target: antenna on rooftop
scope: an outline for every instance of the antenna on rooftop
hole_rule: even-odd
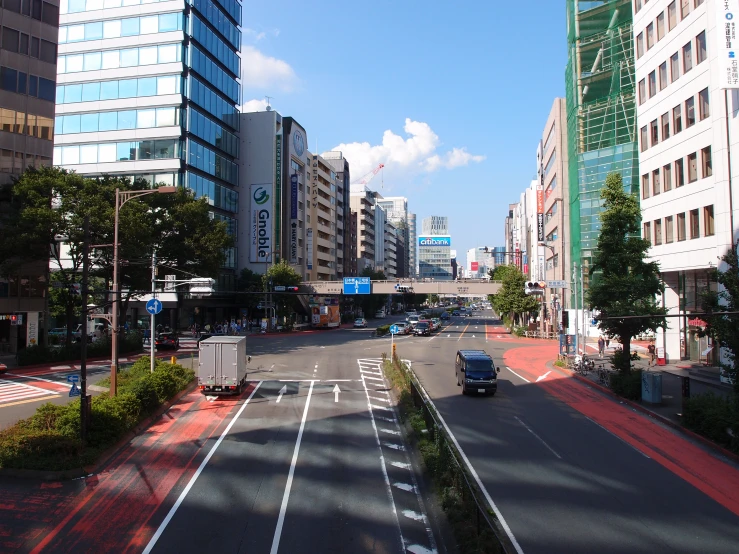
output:
[[[271,111],[272,109],[271,105],[271,100],[274,97],[266,96],[265,97],[267,101],[266,111]]]

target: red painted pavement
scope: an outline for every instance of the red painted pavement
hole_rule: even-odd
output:
[[[27,552],[34,544],[33,553],[94,552],[140,552],[149,541],[160,521],[151,520],[172,492],[177,494],[194,473],[207,440],[216,433],[239,399],[220,399],[210,403],[197,390],[184,397],[131,444],[118,453],[100,474],[87,478],[85,489],[78,493],[58,490],[61,484],[49,483],[33,485],[36,491],[10,498],[0,493],[0,551],[20,549]],[[252,390],[251,384],[240,398],[245,398]]]
[[[572,408],[593,420],[686,481],[735,514],[739,516],[739,470],[723,462],[674,432],[657,424],[641,413],[635,413],[589,387],[557,371],[551,371],[546,364],[557,357],[558,345],[548,344],[535,347],[514,348],[504,355],[505,364]],[[536,379],[550,372],[546,378],[536,384]]]

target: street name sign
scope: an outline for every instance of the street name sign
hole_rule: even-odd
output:
[[[343,280],[343,294],[347,295],[364,294],[371,294],[371,281],[370,277],[345,277]]]
[[[567,285],[566,281],[562,280],[554,280],[550,281],[546,281],[547,285],[548,288],[559,289],[563,289],[568,288]]]

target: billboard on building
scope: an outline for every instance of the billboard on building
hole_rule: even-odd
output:
[[[418,235],[418,247],[451,247],[451,236],[423,235]]]
[[[273,214],[272,193],[273,187],[271,183],[266,184],[252,184],[250,188],[251,200],[251,215],[250,219],[251,227],[250,262],[266,262],[270,261],[270,256],[273,249]]]
[[[739,0],[722,0],[715,3],[716,15],[716,44],[719,69],[719,89],[734,89],[739,88],[739,37],[737,37],[737,25],[736,18],[739,18]]]
[[[306,267],[309,271],[313,269],[313,229],[309,227],[306,231]]]
[[[541,242],[545,240],[544,223],[544,196],[543,187],[539,184],[536,189],[537,207],[537,240]]]
[[[298,177],[297,173],[295,173],[290,176],[290,193],[291,203],[290,208],[289,251],[289,264],[297,264],[298,260]]]
[[[479,262],[475,261],[474,261],[472,262],[471,263],[471,271],[476,272],[479,270]]]

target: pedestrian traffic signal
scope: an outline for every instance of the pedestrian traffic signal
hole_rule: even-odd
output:
[[[543,294],[546,287],[546,283],[542,282],[526,282],[525,285],[525,294],[529,295],[532,294]]]

